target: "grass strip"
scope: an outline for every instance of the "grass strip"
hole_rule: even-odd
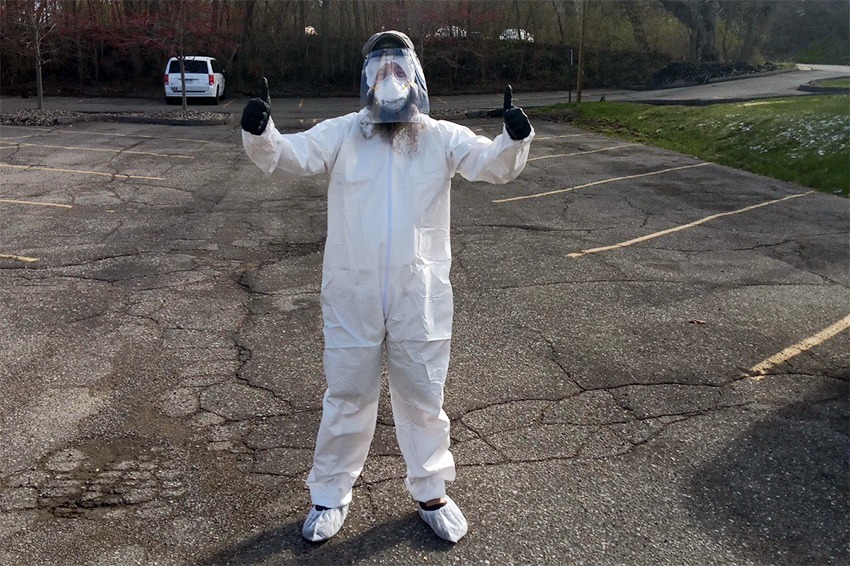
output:
[[[692,155],[701,159],[839,195],[850,196],[850,100],[847,95],[819,95],[765,99],[742,103],[712,105],[699,107],[683,106],[658,106],[632,103],[596,102],[529,109],[534,118],[570,122],[578,127],[596,132]]]
[[[850,77],[839,77],[839,78],[823,80],[815,82],[815,86],[823,87],[838,88],[843,88],[850,89]]]

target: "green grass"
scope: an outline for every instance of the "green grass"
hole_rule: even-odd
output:
[[[850,77],[842,77],[834,79],[829,79],[816,82],[816,86],[823,87],[841,88],[850,89]]]
[[[850,191],[850,102],[847,95],[819,95],[770,99],[734,104],[720,104],[702,107],[660,106],[611,102],[596,102],[531,109],[532,118],[568,121],[581,128],[689,154],[705,160],[792,182],[826,192],[848,196]]]

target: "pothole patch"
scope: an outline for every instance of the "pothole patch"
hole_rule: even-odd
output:
[[[185,473],[180,464],[170,459],[164,449],[156,447],[134,450],[130,444],[124,445],[63,448],[48,455],[32,469],[6,477],[0,488],[0,511],[38,510],[60,518],[72,518],[100,512],[110,512],[120,508],[139,508],[143,505],[170,500],[184,496],[188,490]]]

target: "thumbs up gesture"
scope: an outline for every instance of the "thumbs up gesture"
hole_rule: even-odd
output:
[[[260,98],[253,98],[249,100],[243,111],[241,122],[242,129],[254,135],[261,135],[265,129],[268,123],[270,115],[270,103],[269,88],[267,79],[263,76],[260,86]]]
[[[509,136],[514,140],[521,140],[527,137],[531,131],[531,126],[527,116],[521,108],[514,107],[512,103],[512,88],[509,84],[504,91],[504,118],[505,128]]]

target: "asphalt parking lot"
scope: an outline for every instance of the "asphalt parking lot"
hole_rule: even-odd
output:
[[[404,467],[393,434],[389,403],[382,404],[375,441],[343,532],[324,545],[306,544],[298,531],[310,501],[304,484],[320,414],[322,386],[319,291],[325,220],[325,176],[296,182],[264,179],[243,154],[238,126],[188,127],[93,122],[50,128],[0,126],[0,416],[0,563],[5,564],[701,564],[847,564],[848,554],[848,331],[850,322],[847,200],[670,152],[583,132],[564,125],[538,121],[529,164],[519,179],[502,187],[456,179],[453,185],[455,331],[446,403],[459,470],[450,491],[470,521],[470,534],[455,547],[436,539],[418,518],[403,486]],[[489,136],[499,132],[498,120],[466,120],[465,124]]]

